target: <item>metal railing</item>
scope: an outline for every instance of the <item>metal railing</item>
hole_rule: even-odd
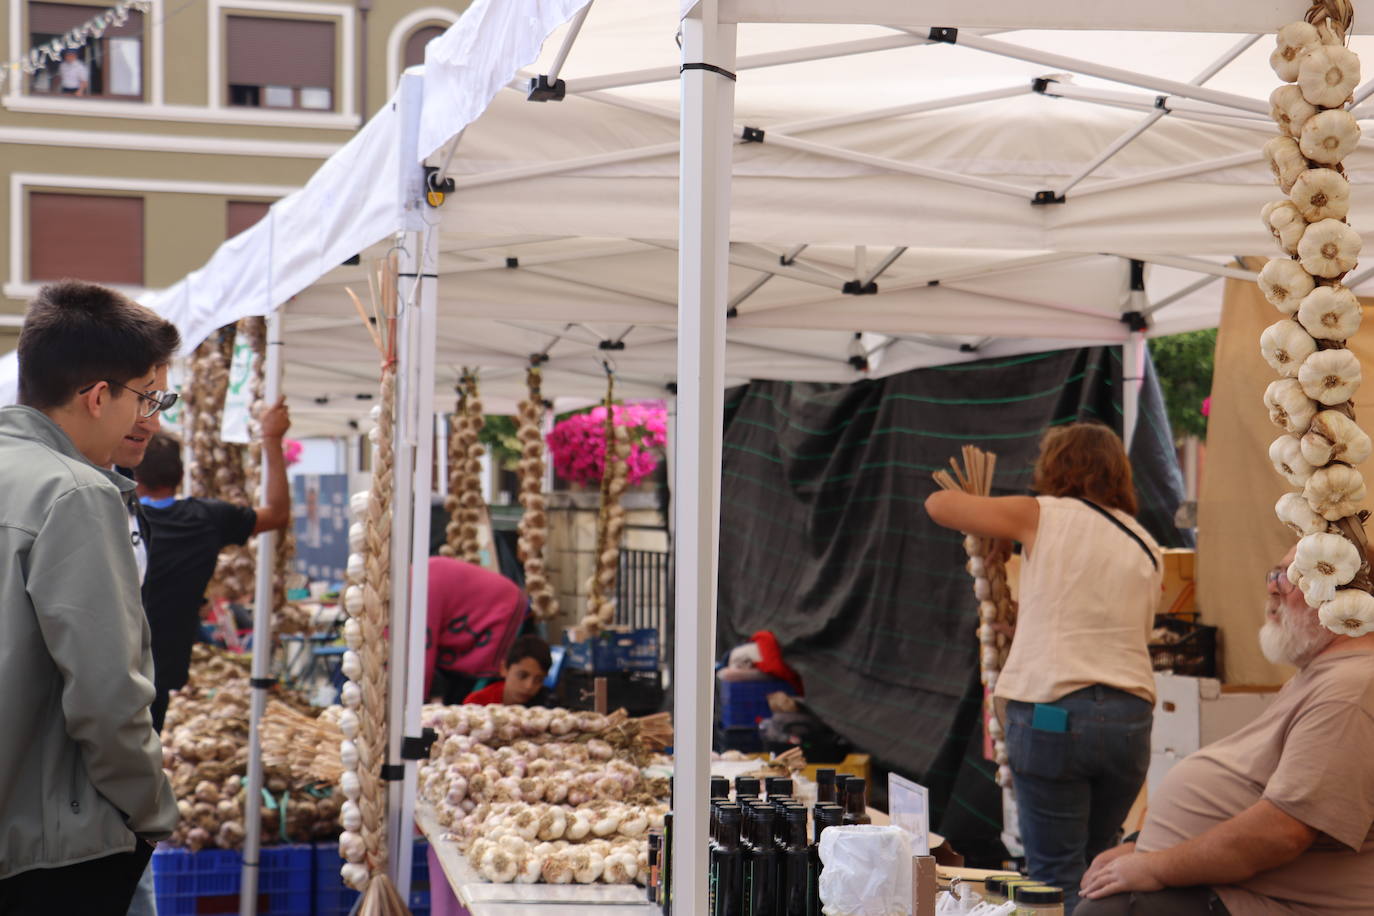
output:
[[[616,588],[616,624],[633,628],[654,628],[659,632],[658,642],[661,662],[670,662],[673,657],[674,587],[670,552],[625,549],[620,552],[619,569]]]

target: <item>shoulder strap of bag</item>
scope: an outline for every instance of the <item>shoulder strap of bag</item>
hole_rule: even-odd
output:
[[[1153,568],[1157,571],[1159,567],[1158,562],[1153,552],[1140,536],[1122,522],[1106,509],[1091,501],[1081,497],[1072,497],[1094,510],[1126,534],[1139,545],[1150,561]]]

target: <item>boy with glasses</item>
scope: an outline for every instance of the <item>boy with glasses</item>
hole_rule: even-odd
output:
[[[161,404],[159,379],[180,341],[175,326],[112,290],[74,280],[44,286],[28,308],[19,341],[19,405],[0,409],[0,735],[0,915],[71,913],[123,915],[156,841],[170,835],[178,816],[148,708],[154,697],[152,662],[125,497],[134,484],[108,468],[152,399]]]

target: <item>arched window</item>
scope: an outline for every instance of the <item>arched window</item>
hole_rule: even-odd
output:
[[[405,43],[402,69],[422,64],[424,60],[424,50],[429,41],[442,34],[446,29],[447,25],[428,24],[418,28],[410,34]]]

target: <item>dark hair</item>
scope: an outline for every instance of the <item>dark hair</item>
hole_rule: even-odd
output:
[[[1082,497],[1105,507],[1119,509],[1133,515],[1138,511],[1131,467],[1122,441],[1112,429],[1100,423],[1084,422],[1050,429],[1043,438],[1039,457],[1034,468],[1033,488],[1039,493],[1051,496]]]
[[[543,671],[548,672],[552,666],[552,660],[549,646],[543,639],[536,635],[529,634],[517,638],[508,651],[506,657],[506,665],[514,665],[526,658],[532,659]]]
[[[176,490],[183,479],[182,444],[178,439],[165,433],[156,433],[149,441],[142,461],[134,470],[134,477],[137,482],[148,488],[159,490],[170,488]]]
[[[97,285],[71,279],[43,286],[29,304],[18,341],[18,403],[42,410],[66,404],[81,387],[100,381],[124,384],[168,363],[180,345],[180,337],[174,325],[116,291]],[[111,396],[125,394],[116,387]]]

